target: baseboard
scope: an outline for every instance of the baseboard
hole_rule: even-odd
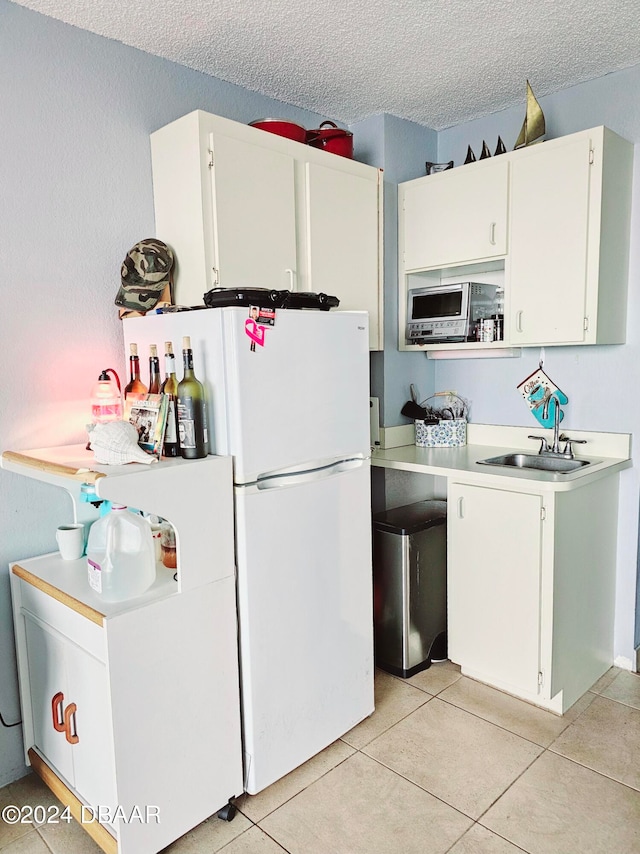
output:
[[[635,661],[635,668],[633,661],[625,656],[619,656],[614,659],[613,665],[620,668],[625,670],[632,671],[637,670],[638,658],[638,650],[636,650]]]

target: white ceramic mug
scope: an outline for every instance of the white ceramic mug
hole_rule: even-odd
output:
[[[84,525],[80,523],[76,524],[58,526],[56,533],[56,539],[61,556],[65,560],[76,560],[83,556],[85,547],[84,536]]]

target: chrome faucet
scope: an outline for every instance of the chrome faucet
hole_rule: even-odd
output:
[[[554,399],[554,418],[553,439],[552,446],[549,447],[546,437],[529,435],[528,438],[541,441],[539,455],[550,455],[557,456],[568,459],[574,459],[573,444],[586,444],[587,440],[571,439],[565,434],[560,434],[559,429],[561,413],[561,408],[557,400],[558,399]],[[562,451],[560,448],[561,441],[565,443]],[[546,401],[546,406],[550,401]]]
[[[554,423],[553,444],[550,452],[554,454],[560,454],[559,441],[559,428],[561,412],[561,408],[556,398],[554,401],[555,406],[554,413]]]

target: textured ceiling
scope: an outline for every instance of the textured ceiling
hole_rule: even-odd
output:
[[[526,77],[538,97],[640,62],[640,5],[638,0],[337,0],[111,0],[24,0],[20,5],[216,77],[348,124],[374,114],[389,113],[439,130],[523,102]]]

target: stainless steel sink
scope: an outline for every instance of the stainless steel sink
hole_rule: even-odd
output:
[[[532,469],[550,472],[565,473],[572,472],[590,464],[591,460],[573,459],[544,455],[520,453],[512,453],[494,457],[479,461],[477,464],[512,467],[523,469]]]

